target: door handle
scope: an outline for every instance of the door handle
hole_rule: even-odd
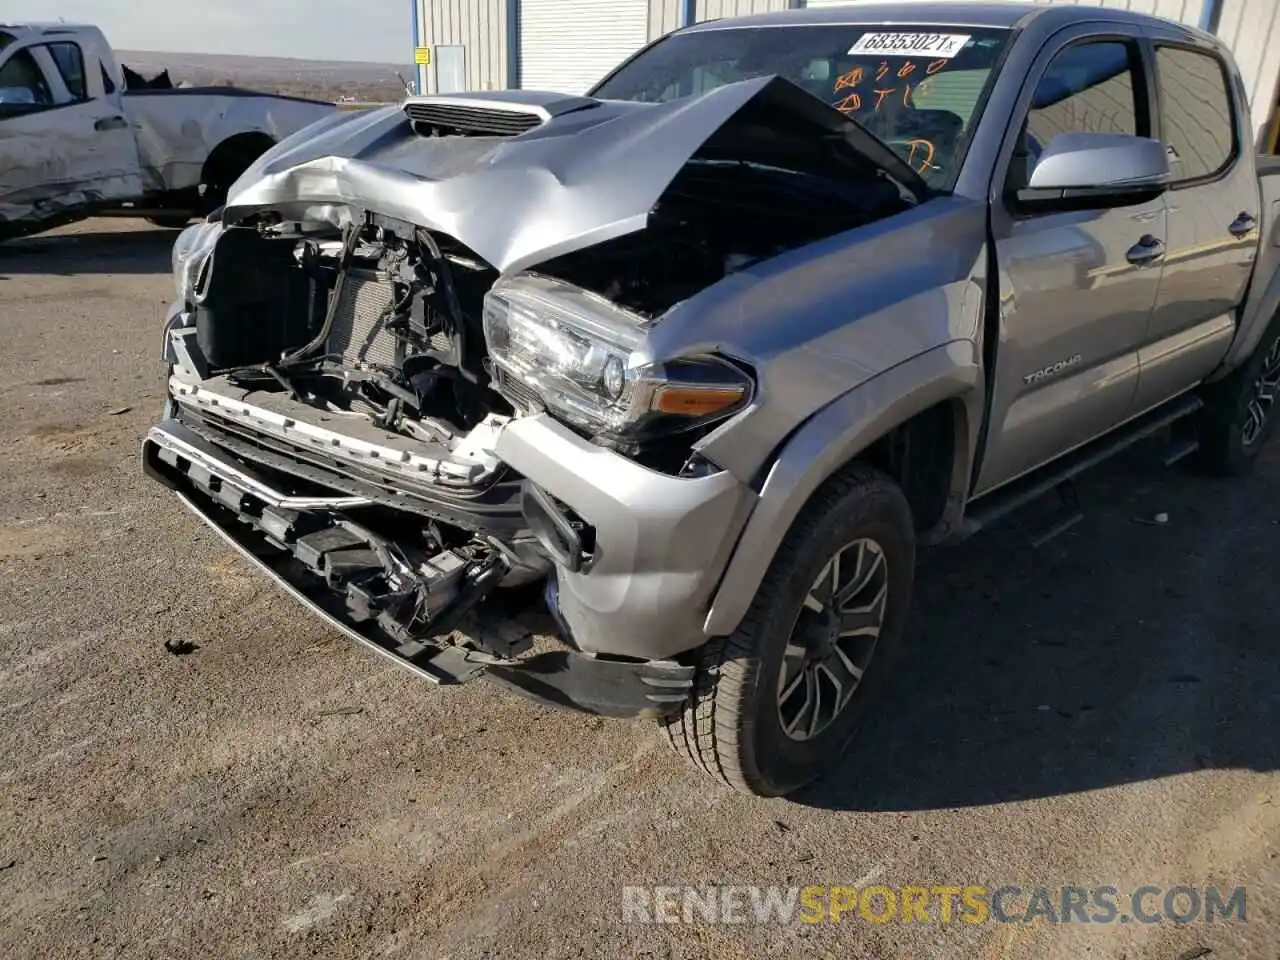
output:
[[[96,131],[108,131],[126,128],[128,124],[123,116],[114,116],[98,119],[93,126]]]
[[[1235,237],[1240,238],[1244,237],[1254,230],[1257,224],[1256,218],[1247,212],[1242,212],[1230,226],[1228,231]]]
[[[1162,241],[1152,236],[1145,236],[1127,252],[1127,258],[1130,263],[1139,267],[1146,266],[1163,258],[1165,254],[1165,246]]]

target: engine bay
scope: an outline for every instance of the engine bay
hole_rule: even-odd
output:
[[[316,412],[363,418],[386,431],[424,443],[456,445],[483,423],[538,410],[538,401],[518,382],[498,376],[488,358],[483,329],[484,299],[499,273],[476,254],[448,236],[374,213],[363,212],[343,229],[325,224],[303,224],[267,214],[221,232],[193,306],[198,345],[211,374],[249,390],[281,395]],[[597,294],[647,322],[734,273],[793,249],[905,209],[902,193],[887,179],[843,181],[807,172],[705,156],[691,159],[650,212],[646,229],[544,262],[535,272]],[[663,469],[679,469],[684,457],[677,451],[635,449],[628,452]],[[678,445],[687,457],[689,436]]]
[[[212,374],[268,392],[282,391],[295,401],[335,414],[359,414],[390,431],[427,442],[450,442],[494,414],[512,414],[510,405],[487,387],[480,316],[483,294],[496,274],[464,251],[443,251],[433,237],[408,225],[388,225],[370,221],[336,234],[304,234],[296,224],[229,229],[219,239],[206,280],[194,308],[199,346]]]

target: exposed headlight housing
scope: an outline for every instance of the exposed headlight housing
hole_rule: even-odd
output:
[[[484,330],[490,357],[502,381],[509,378],[534,395],[548,411],[594,435],[632,439],[684,430],[721,418],[749,403],[753,382],[742,370],[722,358],[710,356],[689,357],[663,363],[644,363],[635,355],[645,336],[648,321],[588,291],[552,278],[525,275],[499,281],[485,297]]]
[[[180,301],[188,303],[196,301],[202,275],[222,231],[222,223],[203,221],[185,228],[179,235],[172,250],[172,269],[176,291]]]

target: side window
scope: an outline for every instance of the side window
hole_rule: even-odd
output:
[[[53,96],[46,80],[37,63],[28,50],[18,50],[0,69],[0,108],[8,106],[48,106],[53,104]]]
[[[1011,185],[1014,189],[1024,186],[1042,151],[1059,134],[1080,132],[1149,135],[1149,121],[1140,105],[1139,61],[1136,48],[1122,41],[1099,41],[1073,45],[1061,51],[1053,58],[1037,86],[1010,173]]]
[[[101,71],[105,94],[110,95],[115,93],[117,88],[116,83],[107,71],[105,64],[100,64]]]
[[[64,82],[72,96],[78,100],[86,100],[88,96],[83,54],[79,45],[73,42],[58,42],[49,44],[46,47],[56,64]]]
[[[1224,65],[1217,57],[1185,48],[1159,47],[1156,54],[1159,95],[1163,136],[1168,145],[1175,178],[1177,182],[1213,177],[1226,169],[1238,153],[1231,95]]]

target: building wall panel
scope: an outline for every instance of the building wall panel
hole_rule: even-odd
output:
[[[699,21],[756,14],[788,9],[793,5],[789,0],[697,0],[697,17]]]
[[[466,78],[468,88],[475,90],[502,89],[508,86],[507,69],[508,29],[506,0],[418,0],[419,20],[421,33],[420,44],[433,48],[437,45],[463,45],[466,50]],[[437,92],[434,64],[426,70],[427,93]]]
[[[649,18],[649,40],[653,40],[684,25],[682,21],[685,4],[685,0],[649,0],[650,13]]]
[[[1250,95],[1255,132],[1262,132],[1268,129],[1275,114],[1278,78],[1280,74],[1280,3],[1275,0],[1224,0],[1217,33],[1231,47]]]

